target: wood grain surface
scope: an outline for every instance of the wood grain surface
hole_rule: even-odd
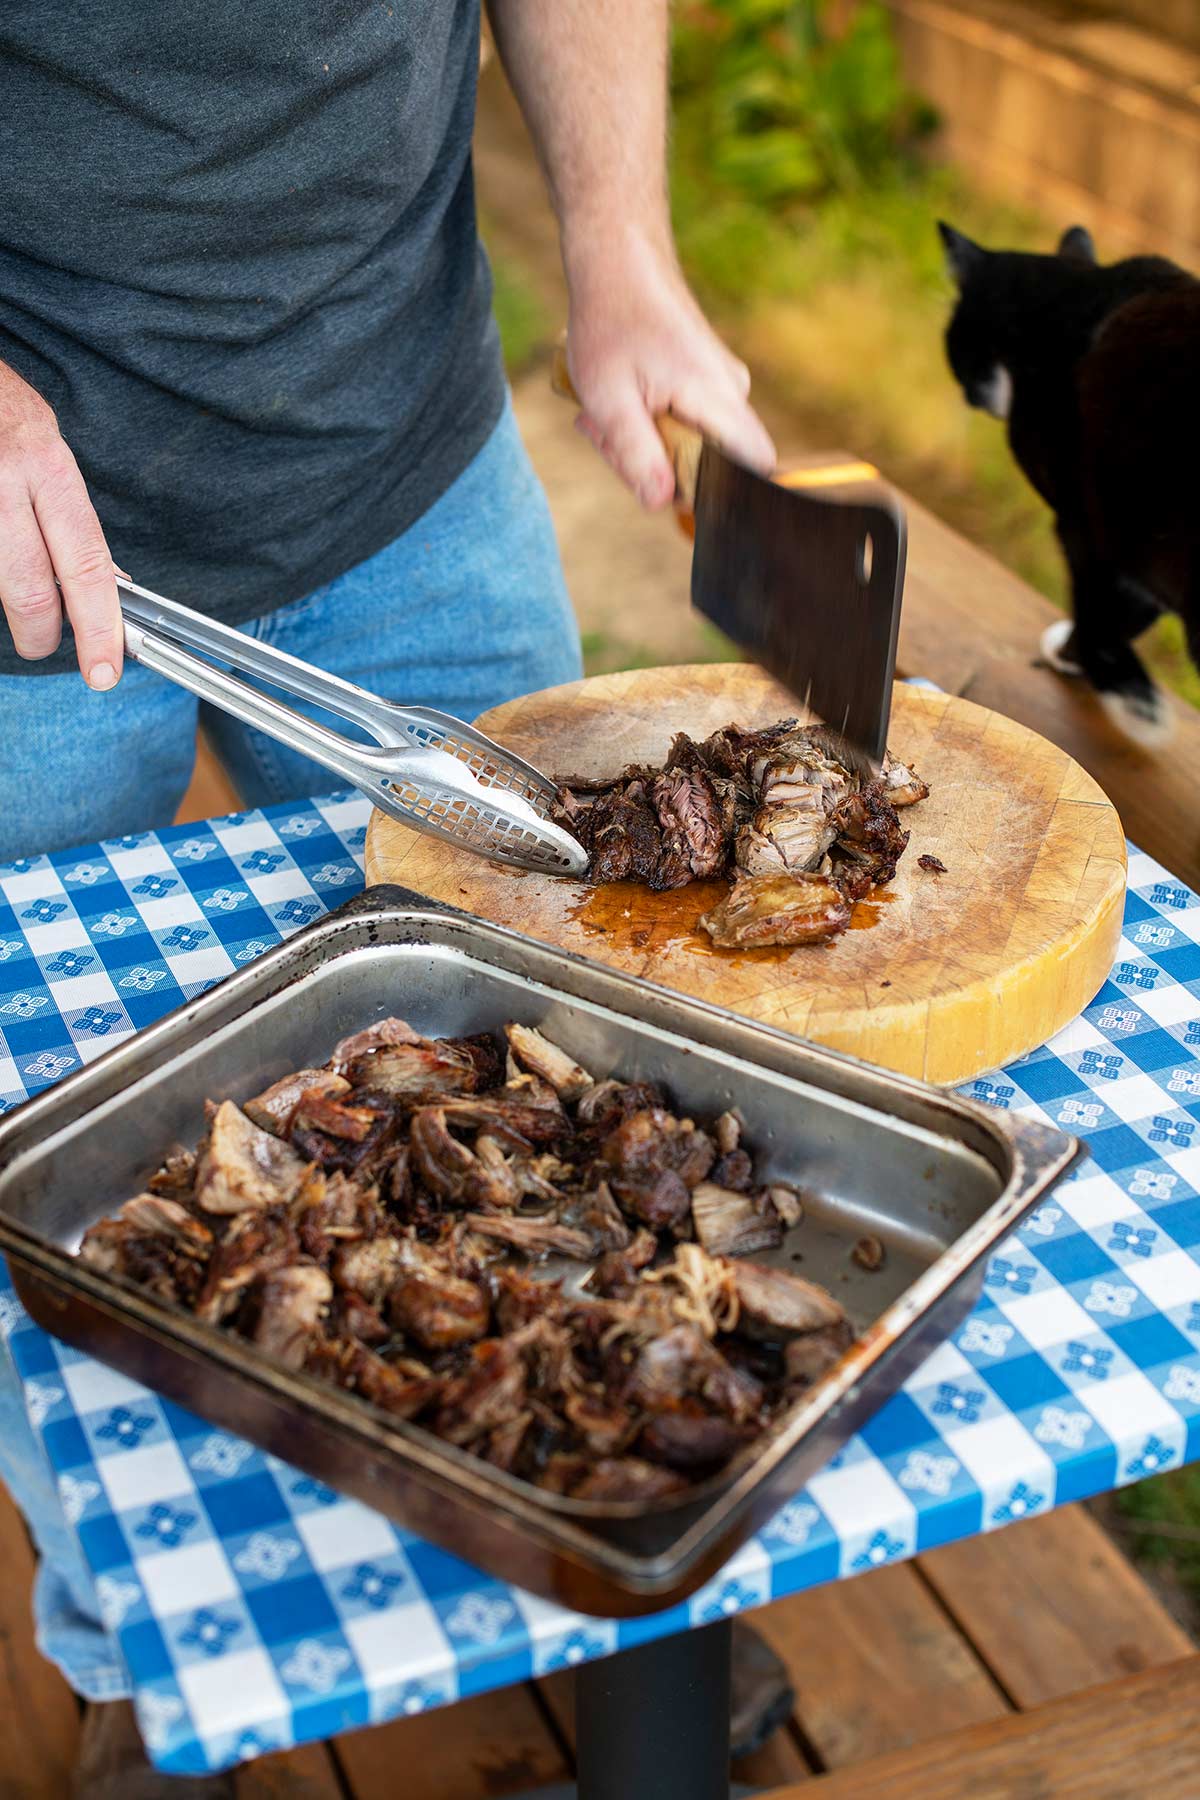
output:
[[[931,798],[903,814],[913,838],[892,886],[857,908],[851,930],[827,946],[717,951],[697,923],[725,884],[699,884],[661,896],[632,883],[603,887],[502,868],[418,834],[376,813],[365,849],[369,882],[394,881],[469,912],[896,1070],[944,1084],[968,1079],[1034,1048],[1083,1010],[1108,974],[1120,932],[1125,876],[1124,838],[1116,812],[1094,780],[1064,753],[1024,727],[958,697],[897,685],[890,744],[930,782]],[[527,696],[482,716],[480,727],[554,776],[600,777],[632,761],[660,759],[677,729],[699,737],[729,722],[761,726],[796,710],[786,693],[752,665],[710,664],[612,674]],[[926,873],[917,862],[923,852],[941,858],[946,874]]]
[[[1188,1800],[1200,1791],[1200,1658],[1195,1656],[1055,1701],[1037,1709],[985,1722],[797,1786],[772,1789],[761,1800],[1146,1800],[1146,1796]]]

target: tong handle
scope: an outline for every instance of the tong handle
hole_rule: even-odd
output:
[[[277,699],[261,692],[128,617],[125,624],[125,651],[132,659],[319,764],[353,785],[375,787],[380,777],[370,768],[371,747],[355,745]]]
[[[282,652],[119,577],[126,651],[130,658],[313,761],[366,794],[378,808],[402,822],[494,859],[563,874],[584,874],[588,859],[581,845],[547,815],[555,790],[546,776],[462,722],[432,709],[398,707]],[[238,668],[360,725],[378,741],[367,746],[354,742],[240,678]],[[217,667],[201,651],[230,666]]]
[[[538,769],[461,720],[430,707],[397,705],[353,684],[121,577],[117,581],[124,618],[142,632],[150,632],[159,648],[174,641],[218,658],[230,668],[254,675],[361,727],[382,747],[409,751],[449,743],[450,753],[459,757],[458,745],[473,753],[476,765],[502,765],[506,773],[505,786],[548,807],[555,795],[555,785]],[[176,662],[157,671],[177,680],[184,665]],[[256,690],[242,689],[256,697]],[[299,716],[284,708],[289,717]]]
[[[394,748],[356,744],[152,631],[127,620],[125,636],[126,651],[134,660],[310,759],[367,793],[378,807],[407,823],[413,823],[411,810],[396,793],[397,760]],[[488,789],[479,785],[470,770],[435,746],[423,747],[405,743],[401,786],[410,788],[419,782],[441,791],[466,792],[486,807],[492,797]],[[522,796],[505,791],[502,801],[519,815],[529,806]],[[530,809],[526,812],[531,828],[541,823]]]
[[[388,719],[389,704],[354,684],[320,670],[295,657],[119,576],[117,582],[124,619],[142,631],[149,631],[159,645],[174,641],[220,659],[232,669],[255,675],[364,728],[382,744],[401,745],[410,741],[404,732]]]
[[[676,483],[675,506],[682,511],[694,512],[700,460],[704,445],[702,434],[693,426],[665,413],[656,417],[655,423],[672,463]],[[555,394],[579,406],[583,404],[574,387],[569,371],[566,345],[560,342],[555,348],[551,372],[551,387]]]

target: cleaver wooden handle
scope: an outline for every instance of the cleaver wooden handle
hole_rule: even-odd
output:
[[[678,509],[690,513],[694,508],[699,466],[704,440],[698,429],[664,413],[656,418],[655,423],[672,462],[676,484],[675,504]],[[570,378],[565,343],[560,343],[555,348],[551,374],[551,389],[561,397],[583,406]]]

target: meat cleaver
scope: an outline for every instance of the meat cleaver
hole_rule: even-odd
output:
[[[691,604],[843,738],[846,760],[867,775],[878,772],[886,746],[905,566],[906,520],[899,501],[867,464],[842,462],[768,479],[742,466],[690,426],[666,415],[656,422],[675,466],[677,507],[695,516]],[[558,346],[552,376],[554,391],[579,403],[570,381],[564,347]]]

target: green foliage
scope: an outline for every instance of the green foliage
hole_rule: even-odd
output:
[[[489,250],[493,281],[493,308],[499,331],[506,368],[510,378],[520,374],[549,341],[552,334],[552,324],[536,286],[516,260],[494,248]],[[483,232],[486,239],[492,235],[484,220]]]
[[[581,633],[581,645],[585,673],[588,677],[622,671],[656,667],[661,663],[661,656],[644,646],[627,641],[602,630]]]
[[[675,232],[685,271],[712,318],[780,400],[786,400],[807,443],[850,449],[876,462],[902,487],[1061,606],[1068,603],[1066,572],[1047,509],[1018,470],[1000,425],[967,408],[946,364],[942,338],[952,299],[935,222],[946,217],[984,243],[1018,249],[1047,249],[1055,239],[1050,224],[976,193],[953,168],[932,166],[901,144],[869,174],[860,160],[854,184],[783,204],[763,199],[731,183],[716,167],[710,141],[713,99],[688,73],[692,49],[685,36],[676,101],[671,180]],[[1200,677],[1187,655],[1179,621],[1169,616],[1154,627],[1140,646],[1156,677],[1193,704],[1200,705]],[[722,26],[726,15],[799,10],[766,0],[710,0],[704,7],[687,6],[680,25],[693,34],[699,13]]]
[[[1131,1534],[1131,1547],[1137,1557],[1150,1562],[1172,1565],[1175,1574],[1189,1586],[1194,1596],[1200,1599],[1200,1467],[1193,1465],[1142,1482],[1119,1491],[1116,1497],[1119,1510],[1135,1529]]]
[[[859,0],[841,31],[830,29],[830,0],[684,0],[677,14],[674,41],[673,83],[681,129],[700,139],[709,171],[732,191],[762,204],[787,205],[878,178],[930,123],[930,112],[912,97],[903,81],[887,14],[880,0]]]

